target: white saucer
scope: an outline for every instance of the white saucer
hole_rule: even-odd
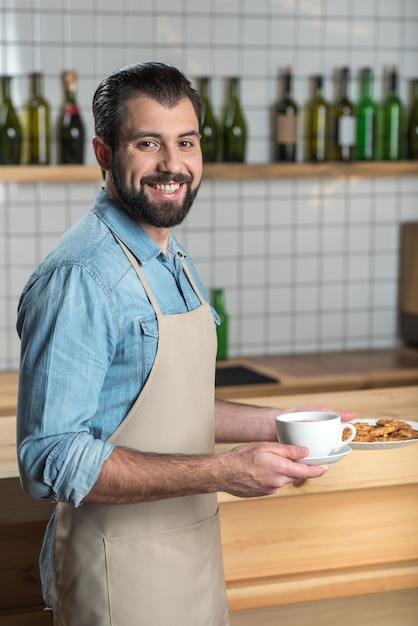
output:
[[[349,454],[353,449],[347,445],[332,453],[331,455],[323,457],[306,457],[297,461],[309,465],[331,465],[339,461]]]

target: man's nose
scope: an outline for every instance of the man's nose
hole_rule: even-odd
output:
[[[161,151],[160,155],[161,157],[158,166],[159,171],[164,171],[174,173],[180,172],[181,168],[181,162],[180,155],[176,147],[167,146]]]

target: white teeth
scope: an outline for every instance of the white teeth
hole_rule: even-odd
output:
[[[154,186],[156,189],[161,191],[165,193],[172,193],[176,191],[180,188],[180,184],[176,183],[177,184],[155,184]]]

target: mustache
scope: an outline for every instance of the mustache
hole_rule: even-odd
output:
[[[187,175],[181,174],[173,174],[162,172],[163,173],[153,175],[143,176],[140,181],[141,185],[142,186],[146,184],[166,184],[171,182],[180,183],[192,184],[192,177]]]

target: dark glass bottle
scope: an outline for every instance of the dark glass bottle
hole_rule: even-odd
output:
[[[356,154],[357,159],[362,160],[373,160],[376,156],[376,121],[377,109],[372,97],[372,86],[373,74],[371,68],[364,68],[361,73],[360,99],[357,108],[357,131]]]
[[[324,97],[323,92],[323,78],[320,74],[319,76],[314,77],[314,93],[313,97],[308,104],[307,110],[308,120],[308,141],[307,160],[314,162],[322,162],[326,160],[328,155],[328,147],[329,135],[328,131],[329,117],[329,106]]]
[[[218,125],[214,115],[210,95],[210,78],[204,77],[200,79],[199,91],[201,98],[202,104],[201,139],[200,141],[202,153],[203,162],[214,162],[218,159],[219,145],[219,134]]]
[[[413,80],[413,89],[414,97],[412,107],[410,111],[408,123],[408,155],[409,159],[418,159],[418,79]]]
[[[15,108],[12,101],[11,92],[11,76],[0,76],[0,164],[7,165],[17,165],[21,163],[22,145],[22,128]]]
[[[241,108],[239,88],[240,84],[239,78],[231,78],[229,82],[229,91],[223,123],[223,140],[222,159],[226,162],[244,162],[245,158],[247,131],[246,122]]]
[[[401,143],[402,121],[403,108],[398,93],[398,73],[396,68],[393,68],[389,75],[389,93],[383,104],[383,158],[386,160],[399,160],[401,157]]]
[[[292,96],[292,84],[293,76],[291,68],[288,68],[283,75],[283,92],[282,97],[278,103],[276,108],[275,125],[275,160],[279,161],[294,162],[296,159],[297,145],[297,133],[298,107]]]
[[[50,105],[43,95],[43,73],[36,72],[30,75],[31,96],[28,105],[29,152],[28,159],[29,164],[38,164],[45,165],[50,164]]]
[[[334,151],[333,158],[337,161],[350,161],[354,160],[355,153],[356,131],[356,125],[355,108],[348,96],[349,69],[345,67],[341,69],[340,78],[340,94],[338,99],[333,108],[333,133]]]
[[[217,288],[212,290],[211,295],[211,301],[212,305],[218,314],[221,322],[216,328],[218,344],[217,353],[217,359],[219,360],[226,359],[228,355],[228,325],[229,319],[225,304],[224,289]]]
[[[77,101],[77,73],[73,70],[65,70],[62,75],[64,95],[64,99],[59,122],[58,136],[59,140],[59,162],[63,164],[80,164],[84,162],[84,143],[85,133],[84,126]]]

